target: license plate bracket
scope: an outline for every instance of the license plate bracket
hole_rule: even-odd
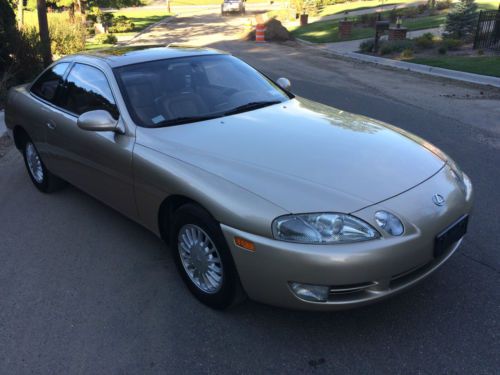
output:
[[[464,215],[457,220],[436,236],[434,246],[434,257],[438,258],[443,255],[450,246],[461,238],[466,234],[467,230],[469,215]]]

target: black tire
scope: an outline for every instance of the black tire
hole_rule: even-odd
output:
[[[174,252],[174,256],[178,270],[191,293],[202,303],[214,309],[225,309],[242,301],[244,296],[233,260],[226,242],[219,225],[206,210],[195,204],[190,203],[182,206],[175,212],[174,220],[170,238],[170,246]],[[205,292],[192,281],[183,265],[179,249],[179,233],[184,226],[189,224],[194,225],[202,229],[208,236],[215,246],[222,265],[222,283],[220,287],[216,292],[210,293]]]
[[[24,160],[27,171],[30,178],[33,183],[38,190],[44,193],[50,193],[60,189],[66,185],[65,181],[52,174],[45,166],[34,144],[31,139],[27,138],[25,141],[21,150],[23,155]],[[39,162],[40,162],[41,174],[35,176],[34,172],[30,167],[28,159],[30,158],[30,152],[35,152],[35,158],[38,158]]]

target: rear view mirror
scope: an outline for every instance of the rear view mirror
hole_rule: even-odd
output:
[[[286,91],[290,91],[291,85],[290,81],[286,78],[282,77],[283,78],[279,78],[276,82],[280,88],[281,86],[281,88]]]
[[[77,124],[81,129],[91,131],[111,131],[121,133],[121,131],[118,126],[118,121],[114,119],[108,111],[102,110],[95,110],[84,113],[78,117]]]

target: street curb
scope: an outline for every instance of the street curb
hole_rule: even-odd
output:
[[[148,32],[153,28],[161,24],[166,24],[171,22],[176,18],[176,14],[171,16],[165,17],[165,18],[147,27],[138,33],[130,39],[129,40],[122,43],[118,43],[118,45],[127,45],[129,44],[137,38],[142,35]]]
[[[333,55],[350,58],[356,60],[375,64],[418,73],[459,81],[481,85],[491,86],[500,88],[500,78],[493,77],[470,73],[435,67],[407,62],[394,60],[375,56],[366,55],[354,52],[343,52],[334,51],[310,42],[297,38],[296,40],[305,45],[319,48],[323,51]]]

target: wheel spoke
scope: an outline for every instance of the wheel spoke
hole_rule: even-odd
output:
[[[196,225],[192,224],[187,224],[181,228],[178,234],[178,248],[180,259],[186,273],[195,286],[204,292],[209,293],[215,293],[222,287],[223,269],[218,250],[208,234],[202,229]]]

